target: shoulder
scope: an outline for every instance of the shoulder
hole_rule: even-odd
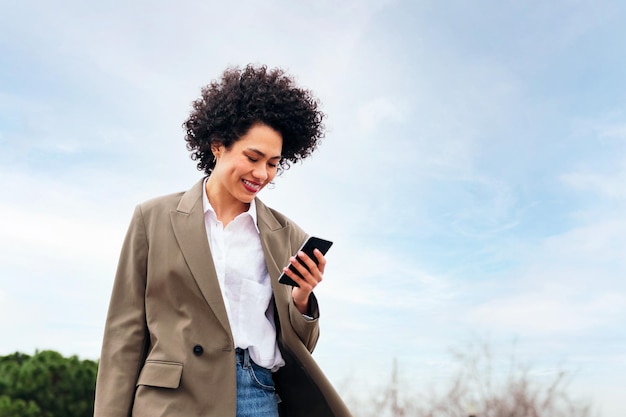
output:
[[[138,208],[144,216],[158,216],[162,214],[169,214],[172,210],[188,213],[202,205],[202,188],[203,180],[200,180],[187,191],[183,191],[169,194],[150,199],[138,205]]]
[[[138,205],[143,213],[151,213],[161,211],[168,211],[172,209],[176,209],[179,204],[185,192],[177,192],[157,197],[147,200],[143,202]]]
[[[132,216],[130,229],[145,230],[150,235],[156,230],[160,230],[169,220],[171,211],[175,211],[184,193],[179,192],[150,199],[141,203],[136,205]]]

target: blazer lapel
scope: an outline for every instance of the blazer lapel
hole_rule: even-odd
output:
[[[190,270],[201,292],[215,315],[221,324],[228,332],[232,336],[227,314],[221,292],[204,225],[204,215],[202,203],[203,184],[205,180],[201,180],[182,196],[176,211],[170,213],[171,223],[179,246]]]
[[[269,209],[257,197],[256,201],[257,213],[257,221],[260,233],[261,242],[264,253],[267,268],[271,281],[271,283],[275,296],[278,292],[283,297],[288,297],[290,287],[278,283],[278,278],[282,272],[282,268],[288,264],[288,260],[290,255],[290,243],[289,228],[284,226],[278,222]]]

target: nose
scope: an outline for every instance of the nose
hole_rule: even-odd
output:
[[[265,181],[268,178],[269,174],[267,168],[264,166],[259,166],[255,167],[252,173],[255,178],[261,182]]]

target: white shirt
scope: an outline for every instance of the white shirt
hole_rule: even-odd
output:
[[[261,366],[274,371],[285,364],[277,345],[272,298],[271,282],[266,266],[257,224],[256,204],[253,200],[248,211],[240,214],[224,228],[222,222],[218,221],[216,214],[206,196],[206,179],[203,195],[203,205],[205,226],[220,287],[236,348],[249,349],[250,356],[254,362]]]

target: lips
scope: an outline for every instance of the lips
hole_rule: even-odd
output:
[[[252,193],[254,193],[258,192],[261,188],[261,184],[244,179],[242,179],[242,182],[246,190]]]

